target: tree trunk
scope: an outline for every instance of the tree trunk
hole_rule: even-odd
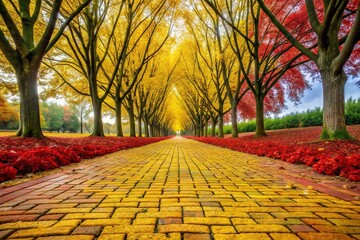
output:
[[[209,119],[205,119],[205,137],[208,137],[208,123]]]
[[[31,65],[28,67],[22,66],[16,71],[16,75],[19,88],[20,98],[20,122],[19,129],[16,136],[27,137],[35,137],[40,138],[44,137],[41,129],[39,103],[37,79],[38,68]]]
[[[122,106],[121,101],[117,100],[115,100],[115,117],[116,123],[115,121],[116,127],[116,132],[118,137],[123,137],[122,122],[122,115],[121,108]]]
[[[102,101],[101,101],[98,99],[93,99],[93,103],[94,119],[94,124],[92,136],[98,136],[102,137],[106,135],[104,135],[102,117]]]
[[[134,137],[136,136],[135,131],[136,126],[135,125],[135,119],[134,110],[133,101],[129,101],[129,108],[127,109],[128,113],[130,128],[130,137]]]
[[[199,120],[200,136],[203,137],[204,135],[204,125],[203,121],[202,112],[200,114]]]
[[[142,128],[141,123],[142,123],[141,119],[142,119],[141,115],[139,115],[138,120],[138,137],[142,137]]]
[[[155,128],[155,137],[159,137],[161,134],[161,133],[160,129],[158,125],[156,125]]]
[[[196,129],[196,136],[199,137],[200,137],[200,126],[199,121],[198,121],[195,127]]]
[[[219,119],[218,128],[218,136],[219,138],[223,138],[224,137],[223,128],[223,123],[224,125],[223,120],[223,114],[219,114],[218,119]]]
[[[344,108],[345,102],[344,90],[345,84],[347,77],[343,71],[339,76],[333,77],[330,70],[325,71],[320,71],[321,75],[323,88],[323,124],[321,136],[321,140],[331,139],[329,140],[338,139],[352,139],[346,128],[345,119],[345,112]]]
[[[266,136],[264,120],[264,106],[263,99],[260,97],[255,96],[256,104],[256,126],[255,137],[261,137]]]
[[[81,111],[80,124],[80,133],[83,134],[83,116]]]
[[[238,137],[238,133],[237,118],[237,105],[236,101],[233,100],[232,102],[231,111],[231,115],[232,131],[232,136],[233,138],[237,138]]]
[[[159,129],[157,125],[155,125],[154,128],[154,137],[158,137],[159,135]]]
[[[212,119],[211,130],[211,135],[210,133],[211,137],[214,137],[216,134],[216,120],[214,119]]]
[[[144,125],[145,137],[149,137],[149,130],[148,121],[146,117],[144,119]]]
[[[151,123],[150,125],[150,136],[153,137],[154,137],[154,127]]]

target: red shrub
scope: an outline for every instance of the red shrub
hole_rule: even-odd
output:
[[[332,158],[326,157],[322,157],[317,163],[313,165],[313,170],[319,173],[329,175],[339,175],[341,171],[346,165],[346,158],[343,156],[339,155]]]
[[[16,176],[17,171],[16,169],[12,167],[7,165],[0,162],[0,182],[2,182],[8,180],[14,179]]]
[[[5,163],[11,162],[12,161],[18,157],[18,155],[15,151],[9,150],[11,151],[1,150],[0,151],[0,162]]]
[[[35,173],[35,172],[44,171],[52,169],[59,167],[59,166],[56,162],[56,156],[44,149],[36,149],[38,150],[34,150],[23,153],[22,155],[13,162],[13,166],[20,172],[18,173],[26,173],[30,172]]]

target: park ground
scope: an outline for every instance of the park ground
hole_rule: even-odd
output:
[[[318,240],[339,239],[360,239],[360,183],[346,181],[339,178],[313,173],[311,169],[303,165],[295,165],[263,157],[259,157],[182,138],[173,138],[138,148],[125,150],[69,166],[55,172],[50,172],[47,176],[8,187],[3,187],[0,191],[0,239],[74,239],[78,240],[95,239],[197,239],[266,239],[314,239]]]

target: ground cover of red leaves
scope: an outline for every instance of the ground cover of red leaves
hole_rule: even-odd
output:
[[[53,169],[73,163],[79,162],[83,159],[88,159],[126,149],[145,145],[167,139],[165,138],[134,138],[126,137],[122,138],[114,137],[93,137],[71,138],[50,137],[41,139],[31,138],[9,137],[0,137],[0,182],[15,178],[17,174],[33,173]]]
[[[206,143],[228,148],[241,152],[278,159],[295,164],[305,164],[312,167],[315,172],[327,175],[339,175],[347,178],[353,181],[360,181],[360,141],[317,141],[321,132],[321,127],[308,127],[310,128],[289,129],[285,130],[269,131],[267,136],[262,138],[255,138],[251,135],[247,134],[238,138],[234,138],[198,137],[189,137],[189,138]],[[348,126],[348,130],[355,139],[360,140],[360,125],[355,126]]]

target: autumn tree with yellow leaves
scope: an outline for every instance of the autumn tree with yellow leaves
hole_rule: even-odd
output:
[[[60,0],[56,1],[26,0],[17,2],[12,0],[6,1],[0,0],[0,49],[2,53],[11,65],[14,71],[16,76],[20,99],[20,126],[17,135],[24,137],[43,137],[40,122],[40,116],[38,90],[38,72],[40,68],[43,57],[54,45],[59,39],[62,33],[72,20],[89,4],[90,0],[78,1],[77,6],[61,18],[57,17],[64,6],[70,4],[70,1]]]

